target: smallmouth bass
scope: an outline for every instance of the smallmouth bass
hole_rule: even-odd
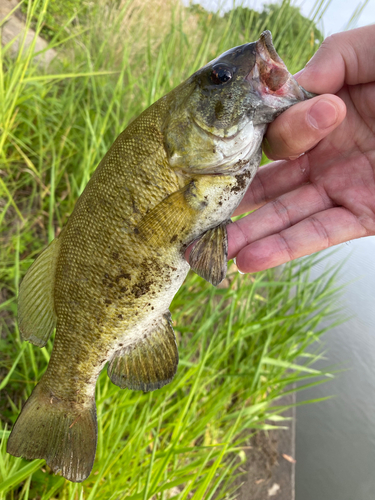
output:
[[[71,481],[81,482],[90,474],[95,457],[97,432],[95,398],[95,382],[107,362],[110,380],[121,388],[148,391],[158,389],[171,381],[177,371],[178,351],[168,308],[190,268],[216,286],[224,279],[227,268],[227,225],[255,175],[261,161],[261,143],[268,124],[287,108],[312,96],[297,84],[274,49],[270,33],[265,31],[258,41],[233,48],[209,63],[147,109],[120,134],[100,163],[79,199],[71,216],[59,236],[46,248],[29,269],[20,286],[18,320],[23,339],[43,347],[56,326],[56,336],[48,368],[30,396],[16,422],[8,441],[8,453],[30,459],[43,458],[51,468]],[[187,246],[195,241],[188,264],[183,257]]]

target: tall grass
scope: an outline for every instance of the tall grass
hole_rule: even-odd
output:
[[[257,38],[263,29],[271,29],[277,48],[293,72],[303,66],[315,51],[318,43],[312,21],[297,33],[293,21],[294,12],[287,1],[260,20],[250,16],[245,21],[234,11],[226,16],[201,15],[174,2],[128,0],[117,2],[98,2],[88,5],[89,18],[69,18],[49,44],[58,51],[58,58],[46,69],[36,62],[33,45],[27,49],[23,40],[17,59],[10,58],[10,47],[2,48],[0,54],[0,203],[1,209],[0,274],[2,301],[0,306],[1,394],[0,499],[95,499],[187,499],[231,498],[231,482],[245,457],[240,445],[250,432],[283,424],[282,409],[274,403],[297,380],[304,386],[322,382],[311,378],[322,374],[311,366],[316,357],[305,353],[306,347],[317,339],[322,332],[319,328],[320,319],[329,313],[334,292],[332,273],[322,280],[308,281],[310,260],[298,267],[293,264],[278,272],[270,271],[247,277],[232,274],[224,288],[215,289],[191,274],[173,301],[172,308],[181,359],[177,376],[169,386],[150,394],[119,390],[103,372],[97,385],[98,431],[98,449],[93,472],[88,480],[78,486],[50,473],[41,459],[29,462],[7,455],[5,449],[10,427],[18,414],[22,404],[47,366],[53,341],[41,350],[21,341],[16,322],[16,297],[20,280],[37,254],[61,230],[91,174],[115,138],[135,116],[209,60],[231,47]],[[27,27],[39,5],[36,33],[40,31],[49,0],[28,2]]]

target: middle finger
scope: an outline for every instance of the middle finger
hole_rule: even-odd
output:
[[[333,202],[322,188],[311,184],[308,184],[277,198],[245,217],[231,224],[227,227],[228,233],[228,257],[233,258],[241,249],[254,241],[279,232],[297,223],[313,214],[335,206]]]

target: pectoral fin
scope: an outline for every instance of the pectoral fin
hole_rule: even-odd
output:
[[[227,270],[228,244],[228,240],[226,227],[230,220],[229,220],[206,232],[195,244],[189,256],[189,263],[194,272],[216,287],[225,278]]]
[[[123,348],[115,353],[108,366],[108,374],[112,382],[122,388],[127,388],[133,390],[142,390],[146,392],[161,388],[172,380],[176,372],[178,364],[178,352],[174,332],[172,327],[170,314],[169,313],[162,316],[160,320],[150,332],[146,334],[136,343]]]
[[[183,230],[191,225],[191,219],[195,217],[195,208],[191,203],[191,198],[195,196],[195,184],[192,182],[180,190],[168,196],[161,202],[143,218],[137,228],[137,231],[141,238],[146,241],[148,246],[153,245],[159,247],[168,246],[175,240],[183,237]]]

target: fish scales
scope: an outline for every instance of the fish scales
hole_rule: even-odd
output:
[[[90,474],[95,456],[97,430],[95,400],[95,383],[107,361],[109,378],[121,388],[148,391],[158,389],[172,380],[177,370],[178,352],[169,311],[170,304],[190,268],[216,286],[224,279],[227,268],[228,243],[226,227],[254,177],[261,160],[261,143],[268,123],[290,106],[312,96],[297,84],[274,49],[270,33],[265,31],[258,41],[235,47],[209,63],[145,111],[119,135],[93,174],[63,230],[31,266],[20,286],[18,319],[22,337],[38,346],[45,345],[54,328],[56,332],[53,349],[47,370],[26,403],[12,430],[7,447],[9,453],[30,459],[44,458],[53,471],[75,482],[83,481]],[[187,263],[184,257],[185,249],[195,241]]]
[[[169,169],[160,131],[162,114],[167,108],[158,103],[154,112],[143,115],[119,136],[91,178],[64,230],[56,273],[55,298],[56,315],[61,323],[61,334],[55,341],[54,352],[48,367],[49,377],[59,379],[63,362],[69,372],[77,372],[74,385],[69,378],[64,385],[59,384],[59,395],[63,398],[75,398],[76,391],[86,387],[92,397],[95,385],[87,385],[88,373],[91,373],[90,381],[98,376],[109,355],[119,344],[124,332],[136,327],[140,310],[150,310],[151,317],[159,314],[150,302],[159,290],[156,283],[161,274],[167,284],[170,272],[160,257],[151,253],[135,230],[143,216],[169,195],[179,189],[178,179],[175,173]],[[73,345],[70,338],[73,334],[75,338]],[[131,309],[132,315],[124,314]],[[158,255],[160,249],[154,248]],[[126,337],[121,341],[129,342]],[[70,244],[74,238],[74,246]]]

